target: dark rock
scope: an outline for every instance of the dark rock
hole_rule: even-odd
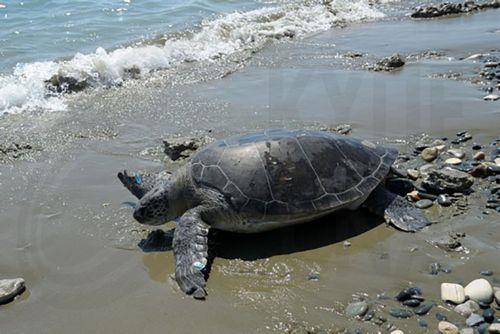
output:
[[[372,310],[370,310],[363,316],[362,320],[364,321],[368,321],[372,320],[375,314],[376,313]]]
[[[368,305],[367,303],[363,301],[358,301],[360,302],[354,302],[350,304],[347,306],[345,311],[347,316],[351,317],[364,316],[368,309]]]
[[[195,150],[199,148],[200,144],[200,140],[193,138],[175,138],[171,139],[164,139],[163,141],[164,147],[164,151],[167,156],[174,161],[175,161],[181,158],[186,158],[190,156]]]
[[[491,323],[494,321],[495,317],[495,312],[492,308],[488,308],[483,311],[483,315],[482,315],[486,322]]]
[[[420,288],[416,287],[409,287],[411,288],[406,288],[399,292],[395,297],[396,300],[400,302],[402,302],[412,298],[414,296],[421,296],[422,294],[422,292]]]
[[[427,328],[428,326],[427,320],[426,322],[424,319],[419,319],[418,321],[418,325],[423,328]]]
[[[405,306],[412,307],[416,307],[420,305],[421,301],[417,299],[409,299],[405,301],[402,304]]]
[[[399,318],[409,318],[413,316],[413,313],[409,310],[407,310],[399,308],[392,308],[389,310],[389,314],[394,317]]]
[[[441,264],[437,262],[433,262],[435,263],[431,263],[429,267],[429,273],[432,275],[438,275],[441,270]]]
[[[483,147],[481,145],[477,143],[473,143],[472,148],[474,150],[479,150]]]
[[[439,195],[437,198],[438,205],[439,203],[442,206],[447,207],[451,205],[452,203],[449,197],[443,194]]]
[[[479,325],[477,328],[477,333],[480,334],[485,334],[492,333],[488,331],[490,330],[489,329],[490,325],[490,324],[486,323]]]
[[[438,311],[435,315],[436,319],[440,321],[446,321],[447,319],[446,315],[443,314],[439,312]]]
[[[319,274],[315,273],[312,273],[308,275],[307,279],[311,281],[319,281],[320,277]]]
[[[79,80],[73,77],[56,74],[51,77],[50,79],[45,81],[46,86],[49,91],[55,93],[66,93],[79,92],[83,90],[89,86],[88,80]]]
[[[466,173],[450,168],[445,168],[443,169],[430,171],[429,175],[423,180],[422,185],[427,191],[438,194],[447,193],[463,192],[467,192],[470,188],[474,182],[473,177]]]
[[[391,56],[383,59],[378,62],[372,69],[372,70],[379,71],[389,71],[402,67],[405,63],[405,62],[401,55],[397,54],[394,54]]]
[[[473,168],[469,173],[471,176],[479,178],[484,178],[488,176],[488,173],[487,166],[481,164]]]
[[[480,271],[480,275],[487,276],[492,276],[493,274],[494,273],[490,270],[482,270],[484,271]]]
[[[436,304],[432,302],[428,302],[424,303],[419,306],[414,310],[415,314],[420,315],[424,315],[428,313],[432,308],[432,307]]]
[[[433,204],[434,203],[430,200],[426,199],[424,199],[417,201],[415,204],[416,207],[420,209],[425,209],[430,208]]]

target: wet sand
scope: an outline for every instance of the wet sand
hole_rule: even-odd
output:
[[[280,332],[301,323],[324,328],[378,330],[372,323],[356,322],[345,317],[342,311],[355,294],[367,294],[373,301],[380,292],[391,296],[410,283],[421,287],[428,299],[439,300],[439,284],[444,281],[465,283],[477,277],[480,270],[500,271],[497,262],[499,249],[498,214],[483,215],[483,201],[479,196],[464,215],[442,220],[420,234],[399,233],[365,212],[335,214],[314,224],[254,237],[222,236],[218,240],[225,245],[213,263],[208,284],[208,300],[199,303],[181,293],[172,279],[173,261],[172,252],[145,252],[137,246],[149,231],[133,221],[131,210],[120,203],[133,199],[115,177],[118,170],[162,168],[161,138],[167,134],[206,135],[216,138],[261,127],[316,127],[346,123],[353,125],[353,135],[374,139],[408,151],[409,135],[425,132],[438,136],[448,136],[467,128],[477,141],[487,144],[500,133],[500,103],[481,100],[485,93],[469,82],[432,78],[430,74],[451,71],[474,72],[480,65],[455,59],[489,51],[500,42],[497,10],[468,16],[427,21],[393,21],[362,24],[317,35],[302,40],[269,46],[247,62],[246,66],[221,79],[182,85],[165,84],[160,80],[127,83],[124,87],[77,95],[66,113],[31,116],[28,120],[17,115],[0,121],[3,134],[41,147],[40,153],[0,164],[0,227],[0,278],[24,276],[28,289],[16,302],[0,307],[0,329],[6,333],[137,333],[194,333],[253,333]],[[402,69],[391,73],[369,72],[337,55],[350,51],[362,52],[364,62],[394,53],[419,54],[429,50],[444,51],[445,57],[409,61]],[[463,243],[470,253],[448,253],[429,244],[428,239],[454,231],[467,233]],[[412,319],[390,321],[410,333],[426,332]],[[453,270],[450,274],[429,275],[428,265],[438,261]],[[426,317],[432,330],[438,325],[433,311]],[[310,273],[319,273],[319,281],[307,280]],[[452,319],[459,316],[441,309]],[[346,248],[343,244],[347,239],[352,245]]]

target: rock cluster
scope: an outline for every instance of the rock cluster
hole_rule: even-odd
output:
[[[469,13],[480,10],[500,8],[500,1],[496,0],[479,4],[469,0],[468,0],[462,3],[450,3],[448,2],[421,7],[417,7],[411,15],[412,18],[433,18],[447,15],[460,14],[464,14]]]
[[[378,62],[377,62],[375,66],[369,67],[370,70],[377,71],[391,71],[401,67],[404,66],[405,62],[402,56],[396,53],[389,57],[385,58],[384,58]]]

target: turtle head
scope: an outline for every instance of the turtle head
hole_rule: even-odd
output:
[[[172,200],[172,190],[170,184],[168,183],[156,186],[143,196],[137,205],[134,210],[133,216],[139,223],[147,225],[161,225],[178,217],[179,213],[174,200]]]

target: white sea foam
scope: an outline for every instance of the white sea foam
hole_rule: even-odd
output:
[[[187,61],[213,60],[233,53],[261,47],[267,40],[289,36],[301,36],[311,33],[326,30],[342,20],[349,22],[384,17],[382,13],[369,6],[367,0],[335,0],[329,1],[315,0],[304,3],[262,8],[251,11],[226,14],[215,19],[202,22],[199,30],[188,37],[179,37],[168,39],[163,46],[155,45],[132,46],[121,48],[109,52],[99,47],[94,54],[76,54],[71,60],[54,62],[39,62],[17,65],[12,75],[0,77],[0,112],[15,113],[33,109],[60,110],[65,108],[63,96],[55,96],[48,92],[45,81],[56,75],[60,75],[90,82],[94,85],[118,85],[129,76],[128,71],[132,68],[144,75],[154,70],[170,68]]]

